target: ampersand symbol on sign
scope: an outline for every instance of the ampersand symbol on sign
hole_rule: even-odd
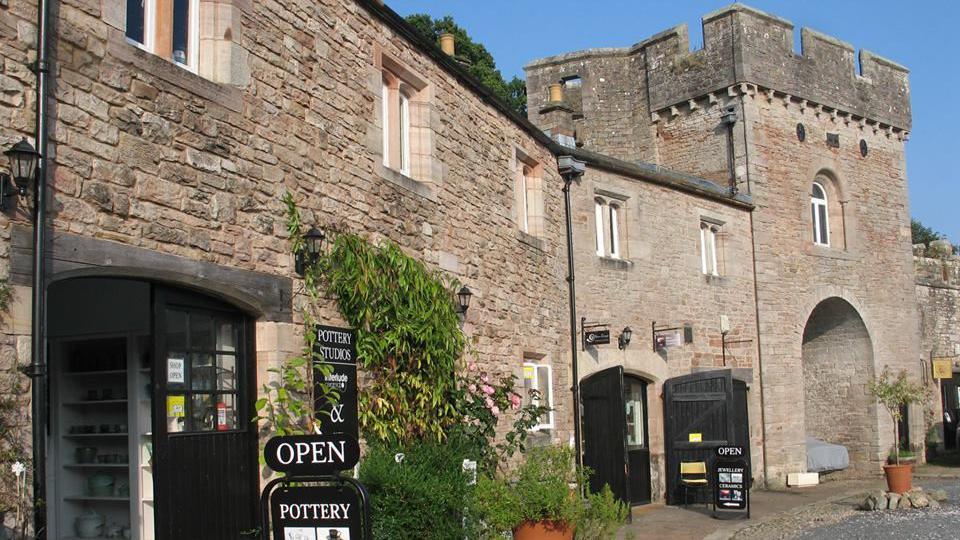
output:
[[[334,405],[331,410],[330,417],[332,422],[337,423],[343,423],[344,421],[342,414],[344,405]]]

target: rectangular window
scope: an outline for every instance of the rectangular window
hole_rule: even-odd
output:
[[[718,257],[718,237],[720,226],[706,221],[701,221],[700,226],[700,249],[702,273],[706,275],[719,276]]]
[[[603,212],[604,204],[600,201],[595,201],[595,219],[596,241],[596,254],[601,257],[605,255],[604,228],[604,221]]]
[[[539,418],[539,423],[530,429],[534,431],[554,428],[554,416],[552,394],[552,370],[551,365],[531,362],[523,362],[523,379],[524,389],[522,398],[525,405],[533,405],[548,407],[552,409]]]
[[[406,95],[399,91],[399,115],[400,127],[399,134],[400,156],[400,173],[410,177],[410,122],[409,101]]]
[[[618,217],[618,207],[614,205],[610,205],[610,231],[611,251],[610,256],[614,258],[620,258],[620,253],[619,224]]]
[[[524,165],[523,170],[518,179],[519,185],[517,189],[517,194],[518,202],[517,206],[518,216],[518,224],[523,232],[529,232],[529,205],[528,186],[529,172],[528,168]]]
[[[167,58],[175,63],[197,72],[199,61],[199,0],[126,0],[126,25],[125,36],[132,42],[154,54]]]
[[[514,179],[514,217],[518,229],[533,236],[542,238],[545,232],[545,226],[544,205],[542,189],[542,171],[539,163],[519,148],[515,146]]]
[[[382,135],[383,143],[382,148],[383,152],[382,161],[384,166],[389,167],[390,161],[390,139],[389,100],[390,90],[387,82],[384,78],[382,82],[382,112]]]

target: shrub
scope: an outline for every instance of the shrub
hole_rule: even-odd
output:
[[[614,496],[609,486],[605,484],[602,491],[588,495],[586,508],[576,530],[576,536],[578,540],[602,540],[614,538],[618,529],[627,519],[629,512],[629,507]]]
[[[467,485],[468,479],[462,468],[463,459],[474,459],[463,442],[449,437],[444,443],[426,440],[403,447],[395,445],[379,445],[368,450],[361,464],[360,479],[370,492],[371,497],[374,537],[394,540],[415,539],[459,540],[475,537],[464,529],[465,510],[472,497],[473,487]]]

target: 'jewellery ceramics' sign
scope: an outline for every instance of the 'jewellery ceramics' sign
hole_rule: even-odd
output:
[[[717,508],[731,510],[749,510],[749,489],[750,473],[745,448],[741,446],[719,446],[716,450],[715,473],[715,503]]]
[[[333,434],[274,437],[267,442],[264,449],[265,464],[273,471],[302,476],[314,476],[329,475],[339,471],[351,469],[359,462],[360,450],[357,440],[348,434]]]
[[[317,386],[322,382],[339,394],[339,398],[335,404],[327,401],[319,387],[314,389],[316,413],[322,433],[347,433],[355,439],[359,439],[358,426],[356,344],[356,332],[352,329],[319,325],[316,329],[315,350],[332,369],[328,375],[322,376],[318,370],[313,373]]]

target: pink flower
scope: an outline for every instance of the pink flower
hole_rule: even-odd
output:
[[[519,410],[521,403],[521,396],[515,393],[511,393],[510,396],[511,408],[514,410]]]
[[[494,388],[486,384],[485,384],[481,386],[481,391],[482,389],[483,393],[487,394],[488,396],[494,394],[495,391]]]
[[[499,416],[500,412],[500,408],[495,405],[491,408],[491,412],[492,412],[494,416]]]
[[[482,382],[487,383],[489,383],[490,382],[489,377],[485,372],[481,377]]]
[[[491,409],[495,408],[495,404],[489,396],[485,397],[485,403],[488,409]]]
[[[475,393],[477,390],[477,388],[475,384],[471,383],[470,385],[469,383],[468,389],[470,393]]]
[[[477,364],[474,362],[470,362],[468,365],[468,370],[471,372],[476,372],[478,368]]]

